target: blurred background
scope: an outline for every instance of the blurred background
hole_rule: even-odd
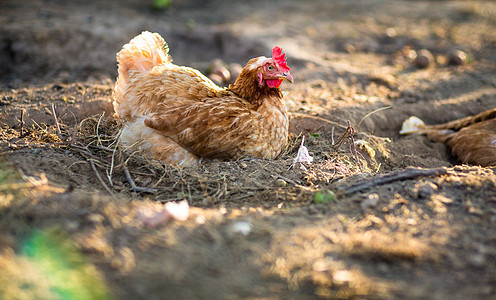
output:
[[[100,76],[114,77],[116,73],[115,54],[130,39],[144,30],[158,32],[167,40],[176,63],[190,65],[204,69],[214,58],[220,58],[227,63],[238,63],[242,65],[250,58],[261,55],[269,55],[272,47],[277,44],[287,51],[292,66],[302,68],[309,63],[317,67],[324,66],[332,71],[357,71],[370,66],[369,59],[356,54],[371,53],[386,57],[389,64],[402,63],[396,59],[410,49],[427,49],[437,55],[449,55],[450,51],[462,50],[477,58],[494,60],[496,5],[490,1],[389,1],[379,0],[367,1],[321,0],[301,1],[291,0],[281,1],[165,0],[81,1],[5,0],[0,3],[0,64],[1,68],[0,79],[5,82],[42,80],[56,77],[68,81]],[[326,72],[313,72],[300,77],[306,80],[315,77],[336,81],[336,73]],[[354,64],[342,61],[350,56],[359,63]]]

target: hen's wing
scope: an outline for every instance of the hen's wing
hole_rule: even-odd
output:
[[[144,124],[149,127],[174,140],[183,147],[200,156],[209,158],[236,159],[244,156],[257,147],[258,129],[260,125],[260,114],[250,108],[251,104],[239,98],[232,97],[210,98],[199,101],[184,99],[174,102],[168,102],[163,104],[160,112],[153,113],[146,116]]]
[[[116,110],[120,118],[131,121],[143,115],[165,110],[163,106],[168,106],[185,101],[190,102],[201,101],[202,99],[214,97],[222,97],[226,92],[197,70],[187,67],[178,66],[173,64],[166,64],[155,67],[146,73],[140,72],[131,75],[122,97],[126,101],[120,101],[120,104]]]

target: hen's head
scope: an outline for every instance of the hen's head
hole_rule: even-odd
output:
[[[250,60],[247,66],[250,69],[256,69],[258,80],[258,84],[261,86],[266,85],[271,88],[278,88],[281,84],[284,79],[292,83],[293,82],[293,78],[290,73],[290,69],[286,62],[285,54],[283,53],[281,48],[276,46],[272,51],[272,57],[268,58],[264,57],[264,56]]]
[[[239,96],[255,104],[260,105],[264,100],[267,97],[275,96],[282,99],[282,93],[279,87],[284,79],[293,83],[293,78],[290,73],[290,69],[286,62],[285,55],[280,47],[274,47],[273,50],[272,57],[268,58],[264,56],[251,59],[243,69],[234,84],[230,85],[229,90],[233,91]]]

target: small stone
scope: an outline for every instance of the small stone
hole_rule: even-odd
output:
[[[324,259],[320,259],[316,261],[315,261],[312,266],[312,270],[318,272],[323,272],[327,271],[331,269],[331,267],[328,261]]]
[[[468,58],[469,58],[467,53],[460,50],[454,50],[450,52],[448,60],[450,65],[458,66],[466,64],[468,62]]]
[[[438,189],[438,188],[434,183],[430,182],[424,182],[420,184],[419,184],[416,189],[417,191],[417,198],[425,199],[428,198],[435,193]]]
[[[89,215],[88,214],[87,218],[91,223],[98,224],[103,222],[105,218],[104,216],[100,214],[93,213]]]
[[[338,284],[342,284],[347,283],[351,281],[353,277],[351,272],[346,270],[337,270],[336,272],[335,270],[332,274],[333,281],[337,283]]]
[[[230,226],[228,230],[231,235],[240,235],[247,236],[252,231],[253,227],[252,223],[247,221],[237,221]]]
[[[468,259],[471,265],[475,267],[482,267],[486,265],[487,264],[487,260],[485,256],[485,255],[478,253],[476,254],[470,255]]]
[[[390,272],[390,266],[389,268],[388,264],[384,263],[379,263],[377,267],[379,268],[377,269],[384,273],[386,273]]]
[[[73,220],[68,220],[70,221],[65,222],[65,229],[70,232],[74,232],[74,231],[78,230],[79,226],[79,223],[77,221]]]
[[[437,202],[445,204],[449,204],[453,203],[453,199],[447,197],[443,195],[435,195],[437,196],[433,197],[433,201],[437,201]]]
[[[430,51],[425,49],[420,49],[422,50],[417,51],[417,54],[414,60],[414,64],[416,67],[421,69],[429,67],[430,64],[434,62],[434,57]]]
[[[411,217],[412,218],[408,218],[406,221],[406,225],[407,224],[412,226],[417,224],[417,220],[415,218]]]
[[[241,168],[246,169],[248,166],[246,163],[242,162],[241,161],[240,166]]]
[[[449,60],[447,56],[445,55],[437,55],[436,58],[436,63],[439,65],[447,65],[449,62]]]
[[[387,36],[391,38],[393,38],[397,36],[397,32],[395,28],[387,28],[386,33]]]
[[[375,193],[368,195],[366,200],[365,200],[361,203],[361,207],[364,212],[368,211],[368,210],[373,208],[377,206],[379,199],[379,195]]]

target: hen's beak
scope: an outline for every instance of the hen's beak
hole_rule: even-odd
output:
[[[277,77],[280,79],[282,79],[287,81],[291,83],[293,83],[293,78],[289,72],[283,72],[282,74]]]

